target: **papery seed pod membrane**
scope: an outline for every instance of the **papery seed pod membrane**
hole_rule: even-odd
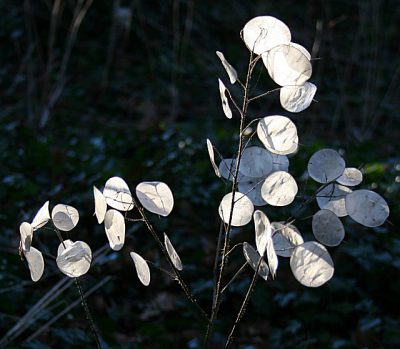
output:
[[[345,169],[342,175],[336,180],[339,184],[347,186],[355,186],[359,185],[362,181],[363,179],[363,175],[361,171],[356,168],[345,168]]]
[[[277,45],[288,43],[291,41],[291,34],[287,25],[277,18],[270,16],[261,16],[253,18],[247,22],[242,31],[243,39],[248,49],[258,55],[266,52]]]
[[[223,83],[220,79],[218,79],[219,85],[219,89],[220,95],[223,111],[225,115],[228,119],[231,119],[232,117],[232,113],[228,100],[226,96],[227,89]]]
[[[31,246],[29,250],[23,251],[25,258],[27,261],[29,268],[32,281],[36,282],[42,277],[44,270],[44,261],[43,256],[41,252],[35,248]]]
[[[60,230],[65,231],[69,231],[73,229],[78,223],[79,219],[79,214],[77,210],[73,207],[68,205],[62,204],[58,204],[53,208],[52,213],[52,220],[55,227]]]
[[[272,171],[273,167],[273,159],[270,152],[260,147],[254,146],[245,149],[242,153],[242,157],[240,163],[239,169],[240,173],[247,177],[260,177],[267,176]]]
[[[98,190],[94,185],[93,190],[95,205],[95,214],[99,224],[101,224],[104,220],[107,209],[107,206],[106,199],[102,192]]]
[[[247,224],[251,221],[254,209],[254,205],[248,197],[242,193],[238,192],[235,192],[234,201],[231,224],[233,226],[242,226]],[[223,198],[219,206],[219,214],[221,219],[228,225],[231,211],[232,203],[232,193],[227,193]]]
[[[272,80],[280,86],[299,86],[304,85],[307,80],[312,76],[312,67],[309,59],[302,51],[292,45],[286,44],[276,46],[262,55],[263,62]]]
[[[238,182],[238,191],[245,194],[252,202],[254,206],[264,206],[268,203],[262,198],[261,193],[261,188],[263,183],[265,179],[264,177],[260,178],[241,176]]]
[[[31,224],[26,222],[23,222],[20,226],[20,230],[21,244],[23,251],[29,251],[29,249],[30,249],[33,237],[33,228]]]
[[[363,189],[354,191],[346,196],[345,201],[345,206],[348,213],[351,218],[357,222],[367,227],[376,227],[381,225],[385,222],[389,215],[390,210],[388,205],[384,199],[380,195],[375,192],[368,190]]]
[[[331,279],[334,273],[334,267],[332,259],[326,248],[322,245],[314,241],[306,242],[296,247],[290,259],[290,266],[294,276],[303,285],[309,287],[317,287],[321,286]]]
[[[345,234],[344,226],[336,214],[329,210],[323,209],[314,214],[312,221],[312,230],[315,237],[318,241],[326,246],[336,246],[340,244],[344,238]]]
[[[337,151],[330,149],[321,149],[313,154],[309,160],[307,169],[310,176],[312,178],[316,181],[324,184],[330,182],[339,178],[343,173],[346,167],[344,159],[341,157]]]
[[[218,167],[215,162],[214,149],[212,144],[210,140],[208,138],[207,140],[207,148],[210,161],[216,175],[216,176],[220,178],[221,176],[221,174]]]
[[[31,224],[33,228],[33,230],[36,230],[42,227],[50,220],[49,205],[49,201],[47,201],[38,211],[35,216]]]
[[[144,286],[148,286],[150,283],[150,270],[146,261],[138,254],[134,252],[130,252],[130,255],[134,263],[137,274],[138,277],[140,281]]]
[[[132,210],[134,206],[131,192],[126,182],[122,178],[118,177],[113,177],[108,179],[106,183],[103,191],[103,195],[105,196],[107,204],[113,208],[122,211],[127,211]]]
[[[297,149],[298,139],[296,126],[289,118],[278,115],[273,115],[265,117],[259,121],[257,128],[257,136],[266,148],[268,150],[272,153],[281,155],[285,155],[293,153]]]
[[[285,257],[290,257],[295,247],[305,242],[304,241],[302,236],[297,227],[292,224],[280,222],[272,222],[271,226],[273,230],[273,234],[272,239],[274,244],[274,248],[278,256]]]
[[[124,244],[125,240],[125,220],[123,215],[118,211],[110,208],[107,212],[105,216],[104,223],[105,230],[111,249],[117,251],[121,250]]]
[[[292,176],[288,173],[283,171],[277,171],[268,176],[265,180],[261,188],[261,195],[264,200],[269,204],[273,206],[284,206],[288,205],[293,202],[296,196],[298,191],[298,187],[296,182]]]
[[[216,53],[219,58],[220,59],[223,66],[229,77],[231,84],[234,84],[237,80],[237,78],[238,76],[236,71],[231,65],[225,58],[222,52],[216,51]]]
[[[345,203],[345,199],[348,194],[352,192],[350,188],[335,183],[331,183],[321,188],[319,188],[316,197],[317,203],[320,209],[326,209],[331,211],[335,213],[339,217],[343,217],[348,215]]]
[[[247,263],[256,271],[258,267],[258,275],[264,279],[265,280],[267,280],[269,272],[269,269],[267,264],[264,260],[259,254],[251,245],[244,241],[243,246],[243,253]]]
[[[156,181],[151,182],[143,182],[137,185],[136,190],[136,195],[140,202],[146,210],[159,215],[163,216],[167,216],[171,213],[174,206],[174,200],[172,192],[168,185],[162,182]]]
[[[182,263],[180,258],[167,235],[164,232],[164,244],[169,257],[171,260],[175,268],[180,271],[183,269]]]
[[[309,107],[314,97],[317,90],[317,87],[313,84],[307,81],[304,85],[300,86],[285,86],[280,89],[280,102],[282,107],[286,110],[293,113],[298,113],[304,110]]]
[[[263,256],[267,245],[268,239],[270,239],[272,235],[272,231],[269,219],[268,218],[265,213],[259,210],[255,210],[253,216],[255,228],[255,238],[257,250],[260,255]]]
[[[90,268],[92,257],[92,252],[89,246],[85,242],[81,241],[71,242],[61,244],[58,249],[59,253],[56,260],[57,265],[61,272],[70,277],[78,277],[83,275],[87,273]]]

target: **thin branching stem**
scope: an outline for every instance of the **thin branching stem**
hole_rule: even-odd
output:
[[[280,87],[279,87],[261,94],[257,96],[253,97],[249,99],[249,103],[260,98],[261,98],[265,96],[267,96],[271,94],[280,90],[282,88]]]
[[[221,294],[224,293],[224,292],[231,284],[242,272],[244,270],[248,263],[246,261],[241,267],[234,275],[230,281],[222,288],[221,293]]]
[[[233,326],[230,332],[225,345],[225,349],[230,348],[231,344],[232,344],[234,332],[235,332],[236,328],[240,322],[245,313],[250,298],[255,286],[258,279],[258,272],[262,261],[261,257],[258,262],[257,267],[255,271],[251,282],[247,291],[244,299],[242,303],[239,311],[236,318]]]
[[[100,341],[100,337],[92,316],[84,295],[79,278],[80,277],[75,277],[74,279],[81,301],[82,306],[84,310],[85,315],[94,338],[98,349],[102,349],[101,343]],[[56,233],[60,241],[64,248],[65,249],[67,248],[60,232],[58,228],[53,225],[54,226],[54,230]]]
[[[205,337],[205,346],[208,347],[210,343],[210,339],[221,302],[221,285],[225,267],[227,260],[227,254],[229,250],[230,232],[232,226],[233,212],[235,201],[235,194],[237,186],[240,162],[244,144],[244,138],[243,131],[245,127],[246,114],[247,112],[249,101],[249,91],[251,76],[258,59],[257,56],[253,61],[253,55],[251,51],[244,89],[243,102],[240,114],[239,139],[237,157],[231,191],[232,195],[231,206],[228,223],[225,231],[223,247],[221,252],[221,262],[215,292],[215,298],[213,302],[211,316],[207,329]]]
[[[134,205],[137,208],[140,215],[141,216],[146,227],[157,243],[160,249],[164,255],[169,265],[174,272],[175,279],[178,283],[189,300],[196,308],[204,318],[208,322],[209,321],[208,316],[201,306],[199,304],[193,295],[184,281],[180,273],[176,268],[170,258],[167,251],[147,217],[142,206],[140,206],[136,200],[132,197]]]

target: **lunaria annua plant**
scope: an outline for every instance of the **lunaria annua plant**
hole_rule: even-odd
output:
[[[334,264],[327,247],[339,245],[345,236],[345,230],[341,218],[348,215],[355,221],[367,227],[375,227],[384,223],[389,214],[388,205],[380,195],[372,191],[353,188],[362,183],[362,174],[358,169],[346,166],[345,161],[336,150],[322,148],[310,157],[307,167],[308,175],[322,186],[303,204],[307,204],[315,198],[320,210],[313,215],[311,227],[316,241],[305,241],[293,220],[289,219],[271,223],[263,208],[273,206],[278,208],[292,204],[297,199],[298,185],[289,171],[289,157],[297,153],[299,146],[299,137],[295,123],[288,116],[270,115],[248,121],[248,108],[252,101],[279,91],[279,102],[287,112],[298,113],[308,108],[313,100],[317,87],[309,81],[312,74],[311,54],[302,46],[293,42],[289,28],[280,20],[270,16],[261,16],[249,20],[241,32],[241,36],[250,53],[248,69],[244,80],[240,80],[239,75],[221,52],[216,51],[230,82],[242,95],[242,103],[238,103],[222,80],[218,78],[218,83],[223,113],[232,122],[239,121],[237,153],[232,158],[223,158],[208,138],[206,143],[211,164],[216,176],[225,182],[231,181],[231,190],[221,200],[218,208],[221,224],[214,267],[214,281],[212,306],[210,316],[200,307],[181,277],[182,263],[168,236],[164,233],[164,244],[146,217],[145,210],[160,216],[169,216],[174,206],[173,194],[167,185],[161,182],[143,182],[136,186],[136,200],[125,181],[118,177],[109,178],[102,192],[94,186],[95,215],[99,224],[104,224],[105,232],[111,249],[118,251],[124,247],[126,221],[142,221],[159,246],[171,268],[171,275],[179,284],[188,298],[205,318],[208,324],[204,345],[209,346],[214,326],[217,319],[223,293],[248,264],[255,272],[226,342],[225,347],[231,346],[234,333],[243,315],[259,275],[265,281],[277,278],[279,271],[279,258],[290,258],[290,266],[294,276],[303,286],[318,287],[329,281],[334,273]],[[90,247],[83,241],[62,240],[61,231],[69,231],[78,224],[79,216],[77,209],[60,203],[54,207],[50,217],[49,202],[45,202],[31,223],[23,222],[20,227],[21,239],[21,249],[27,261],[33,281],[38,281],[43,273],[44,261],[41,252],[32,246],[34,232],[51,221],[60,241],[56,262],[62,273],[77,278],[89,270],[92,258]],[[253,70],[258,63],[263,64],[268,74],[278,87],[261,95],[251,96],[250,91]],[[242,245],[244,265],[225,285],[227,257],[235,247]],[[230,248],[231,232],[234,227],[242,227],[254,221],[254,242],[240,242]],[[140,282],[147,287],[150,283],[150,269],[147,261],[133,250],[130,254]],[[128,211],[138,212],[141,218],[128,218]],[[251,131],[256,122],[256,131]],[[216,153],[220,159],[216,164]]]

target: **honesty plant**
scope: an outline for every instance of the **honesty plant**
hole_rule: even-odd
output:
[[[125,240],[125,224],[130,221],[142,221],[157,242],[172,270],[171,276],[177,281],[189,299],[207,319],[208,327],[205,342],[209,342],[221,303],[221,295],[243,268],[222,288],[227,257],[237,245],[242,245],[244,260],[255,272],[253,278],[225,346],[230,347],[235,329],[242,317],[258,276],[267,281],[279,275],[279,258],[290,258],[290,266],[294,276],[303,286],[318,287],[330,280],[334,273],[334,264],[327,248],[339,245],[346,234],[341,218],[348,215],[355,221],[367,227],[375,227],[384,223],[389,214],[389,206],[378,193],[362,189],[356,190],[350,189],[362,183],[361,170],[346,166],[345,161],[336,150],[328,149],[319,150],[310,157],[307,167],[309,177],[322,185],[304,205],[315,199],[320,209],[313,215],[311,229],[317,241],[306,241],[291,218],[277,222],[271,222],[263,208],[267,206],[269,210],[290,205],[298,199],[298,186],[295,179],[289,172],[289,158],[298,152],[300,143],[296,125],[289,117],[280,115],[269,115],[259,118],[248,118],[248,107],[252,101],[279,90],[281,106],[287,111],[297,113],[309,107],[318,88],[309,81],[312,74],[311,54],[303,47],[293,42],[289,28],[280,20],[270,16],[252,18],[244,27],[241,33],[243,41],[250,51],[250,60],[245,80],[241,81],[237,72],[221,52],[216,51],[233,87],[237,87],[243,95],[242,107],[235,99],[222,80],[218,79],[219,90],[223,112],[230,122],[239,121],[239,141],[236,154],[229,158],[223,158],[210,141],[206,141],[208,154],[215,175],[225,182],[232,181],[231,191],[225,194],[219,204],[218,213],[221,219],[221,228],[215,260],[215,276],[212,307],[210,316],[198,305],[178,272],[183,269],[181,260],[165,232],[163,244],[147,218],[144,209],[160,216],[167,216],[173,211],[174,199],[170,188],[164,182],[143,182],[137,185],[134,197],[125,181],[119,177],[112,177],[105,184],[103,191],[93,187],[95,214],[98,224],[104,224],[105,233],[111,249],[117,251],[123,248]],[[44,260],[41,252],[32,246],[34,234],[51,221],[60,241],[56,262],[60,270],[69,277],[79,277],[89,270],[93,255],[87,242],[64,240],[60,231],[71,231],[79,222],[79,213],[75,208],[62,204],[55,205],[50,216],[48,201],[36,215],[31,223],[23,222],[20,227],[21,242],[20,247],[27,261],[33,281],[38,281],[43,274]],[[251,74],[258,62],[264,64],[267,72],[278,87],[259,96],[250,96]],[[243,227],[253,221],[254,225],[256,249],[249,242],[241,241],[230,250],[230,234],[233,227]],[[139,280],[147,287],[151,281],[149,263],[133,250],[131,255]],[[140,214],[139,220],[128,216],[130,211]],[[218,166],[216,162],[216,154],[220,157]],[[256,130],[252,131],[252,125],[256,123]]]
[[[54,230],[61,241],[57,251],[56,263],[61,272],[70,277],[79,277],[88,272],[92,258],[92,252],[88,244],[82,241],[63,240],[61,231],[69,231],[77,226],[79,219],[79,213],[74,207],[62,204],[58,204],[53,208],[51,217],[49,211],[49,202],[46,202],[38,212],[31,223],[23,222],[20,226],[21,243],[20,248],[28,263],[32,280],[37,282],[41,277],[44,270],[44,260],[41,252],[32,246],[33,232],[46,226],[47,223],[52,222]],[[104,228],[111,250],[118,251],[123,248],[125,241],[125,221],[130,219],[120,212],[128,212],[135,208],[134,199],[126,182],[121,177],[112,177],[106,182],[103,192],[93,186],[95,216],[99,224],[104,223]],[[172,192],[166,184],[161,182],[142,182],[136,186],[136,194],[140,204],[149,211],[166,217],[172,210],[174,202]],[[130,252],[139,278],[144,285],[148,286],[150,281],[150,271],[146,261],[138,253]],[[182,264],[178,255],[167,235],[165,235],[165,249],[177,270],[182,270]]]

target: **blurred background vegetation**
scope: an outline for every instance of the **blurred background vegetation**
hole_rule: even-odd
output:
[[[302,195],[310,195],[318,187],[304,176],[308,158],[317,148],[332,147],[341,151],[348,165],[361,168],[364,174],[363,188],[372,188],[386,198],[391,208],[390,221],[380,228],[366,229],[348,219],[344,219],[347,233],[344,244],[330,250],[336,266],[335,277],[320,289],[307,289],[296,282],[286,260],[281,260],[277,281],[259,282],[236,337],[236,348],[400,348],[400,250],[399,221],[400,177],[399,114],[400,66],[399,37],[400,7],[398,1],[290,0],[271,1],[145,0],[36,0],[4,1],[0,1],[0,28],[0,160],[0,221],[2,229],[0,236],[0,339],[6,348],[93,348],[94,344],[75,287],[57,270],[53,257],[59,240],[50,232],[43,231],[35,236],[34,245],[45,253],[46,267],[43,279],[36,283],[30,281],[28,268],[18,255],[19,223],[25,220],[30,221],[43,202],[71,204],[79,210],[81,217],[78,227],[69,234],[73,240],[85,240],[95,251],[107,244],[106,236],[93,215],[92,185],[101,187],[110,176],[121,175],[133,189],[141,180],[161,180],[169,184],[174,193],[176,205],[169,219],[151,217],[159,232],[167,231],[184,263],[184,274],[200,303],[207,309],[211,307],[212,268],[219,226],[217,208],[225,187],[214,175],[208,159],[205,140],[209,137],[225,157],[230,157],[236,149],[238,118],[227,120],[221,111],[217,78],[228,80],[214,51],[221,50],[243,79],[248,61],[248,51],[238,35],[244,24],[255,15],[274,15],[288,24],[294,40],[313,52],[313,81],[318,87],[315,104],[299,115],[290,115],[298,126],[301,144],[299,153],[291,158],[291,172],[296,175]],[[145,289],[137,279],[129,253],[133,250],[164,267],[156,245],[142,225],[130,224],[125,248],[119,253],[107,250],[82,280],[84,291],[90,291],[88,303],[106,348],[201,348],[205,324],[174,282],[153,267],[151,285]],[[221,348],[246,291],[252,273],[248,268],[226,293],[213,341],[215,348]],[[277,93],[253,103],[250,115],[255,118],[275,113],[289,115],[280,109]],[[260,64],[253,87],[255,95],[275,87]],[[311,238],[311,216],[317,208],[314,202],[303,213],[297,224],[307,240]],[[288,217],[301,202],[301,198],[287,209],[265,208],[271,220],[282,220]],[[233,234],[233,241],[254,241],[251,225]],[[233,275],[244,260],[239,248],[230,259],[229,275]],[[234,96],[239,96],[239,88],[229,86]]]

